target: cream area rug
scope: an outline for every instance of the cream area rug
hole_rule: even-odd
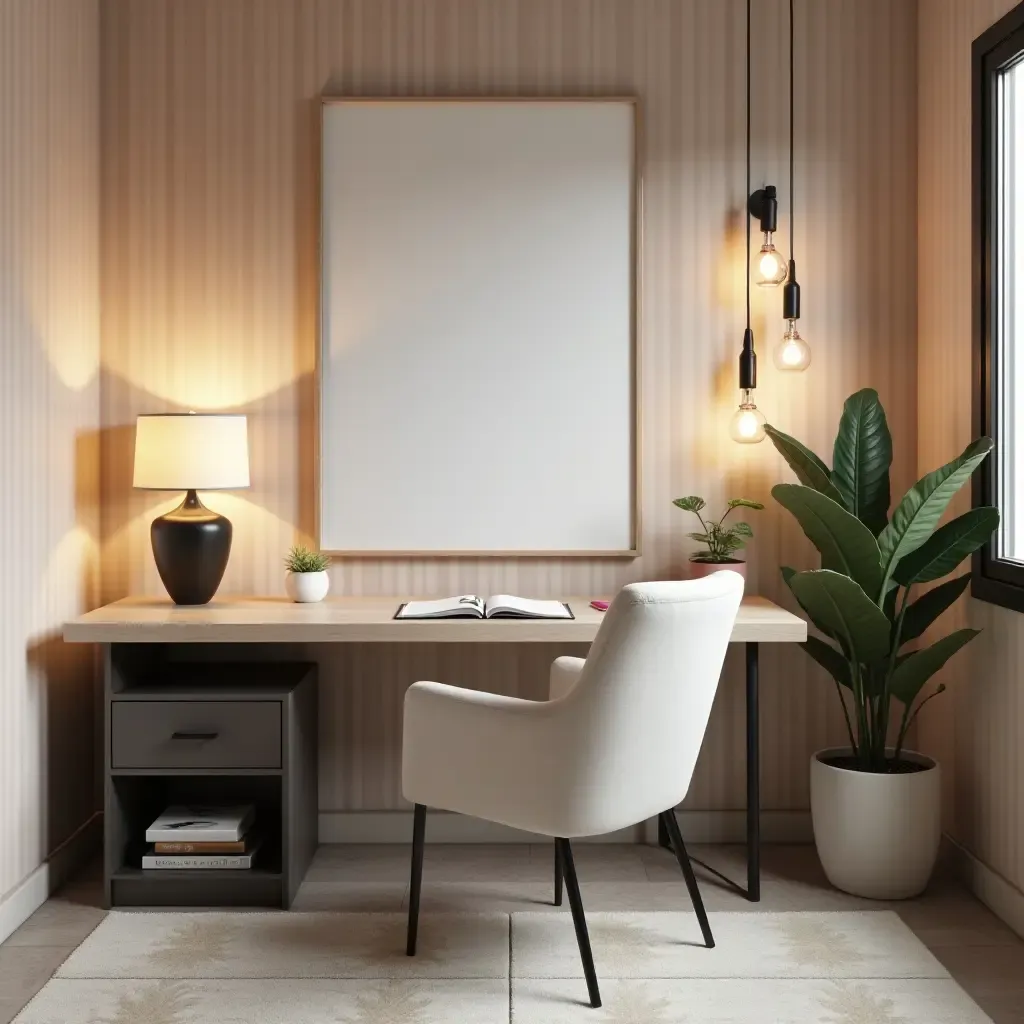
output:
[[[422,915],[417,957],[404,956],[405,914],[287,913],[114,913],[103,921],[16,1019],[16,1024],[534,1024],[991,1024],[988,1019],[894,913],[711,913],[717,949],[705,950],[692,913],[595,913],[587,916],[604,1004],[598,1011],[588,1005],[572,922],[568,913]]]

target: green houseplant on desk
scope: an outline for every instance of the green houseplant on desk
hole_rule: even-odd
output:
[[[729,500],[725,512],[717,520],[701,514],[706,507],[706,501],[696,494],[673,500],[675,506],[696,516],[702,530],[689,533],[688,537],[702,545],[702,548],[692,553],[689,559],[690,578],[697,578],[722,569],[730,569],[738,572],[745,577],[746,563],[735,556],[753,535],[752,527],[744,521],[736,521],[726,526],[725,519],[736,509],[763,510],[764,505],[753,500],[738,498]]]
[[[850,747],[819,751],[811,761],[811,800],[815,839],[822,864],[832,884],[849,892],[875,898],[905,898],[924,889],[934,865],[940,834],[940,771],[935,761],[905,749],[907,732],[923,705],[943,691],[942,684],[924,693],[930,678],[979,631],[961,628],[930,644],[911,647],[968,586],[969,571],[910,599],[914,589],[947,576],[990,537],[1000,518],[995,507],[976,508],[936,528],[949,503],[993,447],[987,436],[973,442],[955,459],[916,482],[889,515],[892,445],[884,411],[875,392],[866,388],[846,401],[834,446],[832,469],[797,440],[770,426],[765,430],[801,483],[774,486],[773,497],[794,516],[821,556],[821,569],[800,572],[785,566],[781,574],[805,613],[826,639],[810,636],[802,647],[832,676],[845,716]]]

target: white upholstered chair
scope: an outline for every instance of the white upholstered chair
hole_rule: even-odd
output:
[[[667,828],[708,947],[715,945],[673,810],[687,793],[707,724],[743,588],[742,577],[727,570],[695,581],[642,583],[625,586],[613,600],[586,659],[558,657],[551,668],[550,701],[536,702],[431,682],[413,683],[405,697],[403,748],[403,793],[415,806],[409,925],[407,954],[415,955],[427,806],[467,814],[555,838],[556,903],[561,903],[561,881],[564,876],[591,1002],[599,1007],[600,997],[570,845],[571,838],[609,833],[659,815]]]

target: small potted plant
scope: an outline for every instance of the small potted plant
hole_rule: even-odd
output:
[[[327,595],[329,588],[329,577],[326,571],[330,561],[329,557],[319,552],[315,552],[303,546],[294,546],[290,550],[285,562],[287,573],[285,582],[287,594],[297,603],[313,603],[321,601]]]
[[[673,500],[673,505],[696,515],[702,528],[700,532],[690,532],[688,537],[704,545],[703,549],[693,552],[689,557],[690,577],[695,578],[706,576],[713,572],[725,569],[736,571],[745,577],[746,561],[734,556],[754,534],[748,522],[738,521],[726,527],[725,520],[736,507],[763,511],[764,505],[753,500],[738,498],[729,500],[724,514],[717,520],[700,515],[707,503],[701,496],[692,495]]]
[[[864,389],[846,400],[833,449],[832,468],[796,439],[768,425],[765,431],[800,482],[775,485],[771,494],[794,517],[821,555],[821,567],[799,571],[783,566],[784,581],[820,635],[809,635],[802,647],[832,678],[845,717],[847,744],[817,752],[811,759],[810,797],[815,842],[825,873],[834,886],[859,896],[884,899],[910,898],[925,889],[935,862],[941,835],[940,769],[936,760],[907,748],[908,731],[923,706],[946,688],[928,682],[978,631],[967,627],[922,642],[923,634],[969,587],[970,571],[939,583],[987,541],[1000,522],[996,507],[977,507],[939,526],[949,503],[994,447],[990,438],[978,438],[953,460],[921,478],[890,512],[890,469],[893,449],[885,414],[875,390]]]

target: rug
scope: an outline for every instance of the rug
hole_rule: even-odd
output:
[[[588,1006],[571,917],[566,913],[422,915],[418,956],[404,957],[405,914],[332,913],[110,913],[15,1020],[17,1024],[505,1024],[949,1024],[991,1024],[988,1019],[893,912],[839,913],[711,913],[717,948],[705,950],[692,913],[592,913],[588,920],[604,1005],[599,1011]]]

